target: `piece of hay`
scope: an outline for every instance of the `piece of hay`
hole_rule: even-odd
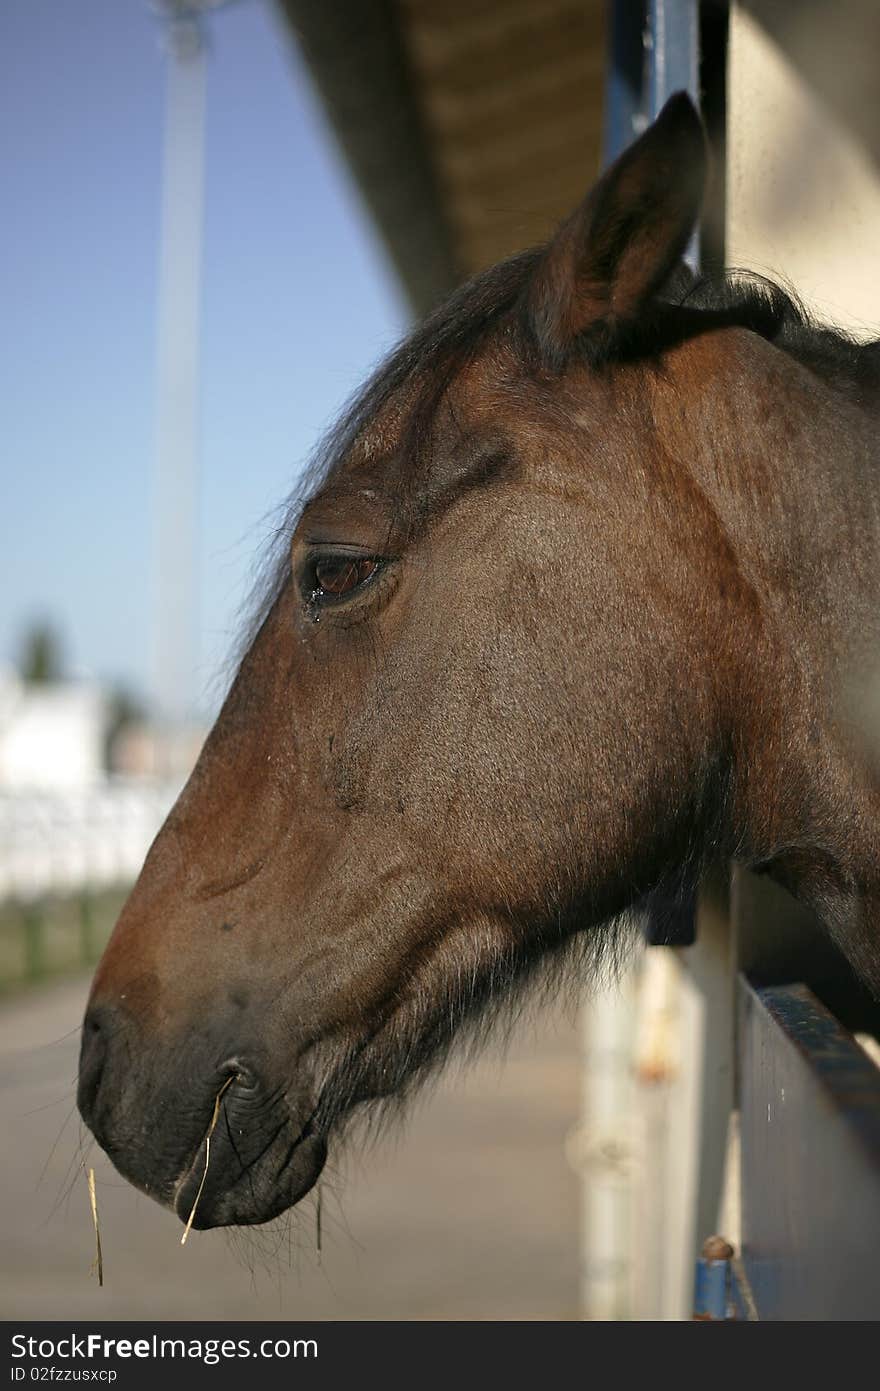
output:
[[[90,1270],[90,1274],[96,1273],[99,1287],[103,1287],[103,1258],[96,1196],[95,1173],[94,1168],[90,1167],[87,1173],[87,1180],[91,1211],[95,1235],[96,1255]]]
[[[316,1223],[316,1251],[317,1265],[320,1266],[322,1258],[322,1193],[320,1183],[316,1191],[315,1215]]]
[[[207,1177],[210,1159],[210,1141],[219,1119],[221,1099],[225,1092],[236,1078],[234,1074],[228,1078],[216,1096],[212,1118],[205,1138],[206,1154],[203,1174],[180,1242],[181,1246],[185,1245],[190,1232]]]

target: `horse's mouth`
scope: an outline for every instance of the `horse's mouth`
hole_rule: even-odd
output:
[[[314,1185],[326,1160],[326,1142],[315,1124],[315,1101],[305,1080],[300,1091],[274,1085],[238,1060],[219,1062],[192,1046],[149,1054],[136,1046],[130,1026],[116,1023],[114,1033],[96,1012],[84,1031],[78,1094],[79,1109],[86,1123],[120,1174],[195,1228],[264,1223],[296,1203]]]
[[[229,1225],[251,1225],[268,1222],[298,1202],[313,1186],[323,1169],[327,1152],[325,1139],[312,1128],[310,1120],[297,1126],[283,1097],[270,1098],[255,1108],[252,1091],[234,1080],[216,1107],[216,1122],[200,1143],[193,1158],[174,1187],[171,1205],[183,1224],[200,1230]]]

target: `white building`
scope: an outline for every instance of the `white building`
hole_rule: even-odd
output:
[[[24,901],[133,882],[151,843],[178,793],[180,780],[139,777],[108,777],[103,764],[108,714],[107,694],[94,683],[78,682],[28,685],[5,669],[0,672],[0,903],[9,898]]]
[[[15,792],[85,789],[103,781],[103,748],[107,716],[106,696],[97,685],[86,682],[69,682],[27,686],[13,671],[0,671],[0,790]]]

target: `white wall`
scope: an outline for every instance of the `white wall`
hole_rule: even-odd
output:
[[[0,788],[5,790],[70,789],[93,785],[103,778],[103,741],[106,718],[105,698],[98,687],[83,683],[62,683],[44,686],[25,686],[12,675],[2,677],[3,689],[0,698]]]
[[[821,5],[779,0],[751,0],[731,6],[728,84],[727,259],[730,266],[751,268],[790,281],[818,317],[865,337],[880,336],[880,3],[876,0],[839,0]]]

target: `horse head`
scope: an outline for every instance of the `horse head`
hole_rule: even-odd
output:
[[[97,972],[83,1029],[79,1107],[120,1173],[200,1227],[264,1221],[298,1201],[315,1182],[344,1121],[371,1100],[400,1096],[440,1056],[460,1025],[572,942],[600,952],[613,922],[632,907],[678,892],[716,854],[780,866],[824,903],[843,893],[836,837],[796,739],[784,741],[795,711],[814,709],[825,667],[803,609],[834,601],[819,554],[802,584],[797,466],[817,430],[854,432],[857,409],[728,306],[706,304],[678,269],[699,213],[706,167],[703,129],[688,99],[679,96],[597,184],[548,245],[496,266],[463,287],[401,345],[360,395],[328,442],[317,479],[284,528],[264,602],[226,701],[188,782],[151,849]],[[779,624],[797,610],[801,662],[779,662]],[[815,494],[818,547],[841,508]],[[771,530],[766,516],[791,482],[790,512]]]

